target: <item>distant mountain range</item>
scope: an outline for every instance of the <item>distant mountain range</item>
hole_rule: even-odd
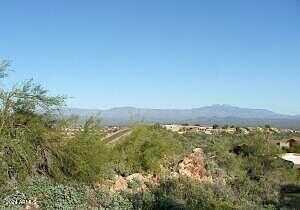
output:
[[[129,107],[121,107],[104,110],[92,109],[87,109],[69,108],[62,110],[64,116],[76,115],[82,118],[86,118],[97,115],[102,119],[104,124],[126,124],[134,122],[149,122],[172,123],[186,123],[209,124],[217,123],[222,124],[230,124],[254,126],[268,124],[279,127],[292,128],[300,128],[300,115],[288,115],[280,114],[264,109],[257,109],[243,108],[227,105],[214,105],[197,108],[189,109],[153,109]]]

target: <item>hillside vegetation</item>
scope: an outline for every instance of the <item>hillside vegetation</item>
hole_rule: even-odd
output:
[[[100,131],[98,119],[92,118],[86,121],[82,130],[71,136],[65,134],[64,129],[74,122],[70,119],[61,119],[54,115],[55,110],[63,106],[66,98],[62,96],[50,96],[47,91],[30,80],[15,86],[11,89],[6,89],[2,85],[0,93],[0,207],[7,208],[19,208],[23,207],[43,209],[84,208],[115,209],[263,209],[296,208],[299,203],[298,194],[294,193],[299,191],[299,173],[288,164],[277,157],[281,152],[277,147],[269,142],[264,133],[249,136],[237,135],[229,135],[211,136],[195,134],[180,135],[166,130],[159,125],[135,125],[132,129],[132,133],[113,145],[109,145],[102,141],[103,135]],[[206,180],[199,180],[177,173],[183,159],[193,152],[194,148],[201,148],[203,152],[203,160],[205,164],[202,169],[205,173]],[[8,73],[9,63],[4,60],[0,65],[0,78],[5,79]],[[127,179],[126,188],[118,191],[117,182]],[[150,177],[148,182],[142,183],[138,177]]]

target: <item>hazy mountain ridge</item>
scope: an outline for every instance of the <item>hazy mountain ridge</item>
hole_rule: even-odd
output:
[[[213,105],[198,108],[188,109],[153,109],[129,107],[118,107],[106,110],[69,108],[63,110],[63,115],[77,115],[81,117],[87,117],[96,115],[102,118],[104,123],[109,124],[125,124],[131,122],[144,122],[179,123],[183,122],[196,123],[210,124],[214,123],[227,124],[255,125],[267,123],[282,127],[294,127],[300,128],[300,115],[288,115],[280,114],[264,109],[259,109],[243,108],[227,105]]]

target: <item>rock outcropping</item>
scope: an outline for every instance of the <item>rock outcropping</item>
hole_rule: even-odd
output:
[[[148,175],[146,176],[140,173],[135,173],[126,177],[118,176],[115,178],[115,182],[114,183],[110,188],[110,190],[115,192],[118,191],[122,191],[127,190],[132,191],[130,190],[141,191],[145,191],[149,188],[146,186],[150,185],[154,185],[159,183],[159,177],[155,175]]]
[[[185,157],[178,165],[178,171],[179,175],[188,177],[194,179],[198,181],[202,181],[207,179],[207,171],[205,168],[204,156],[203,151],[201,148],[195,148],[192,153]]]
[[[204,154],[202,148],[195,148],[192,153],[186,156],[182,161],[178,163],[177,168],[177,172],[171,172],[168,176],[175,178],[181,176],[188,177],[197,181],[204,182],[211,182],[212,178],[208,176],[207,171],[205,167]],[[135,191],[146,191],[149,185],[154,185],[159,184],[159,176],[155,175],[144,175],[140,173],[136,173],[130,175],[126,177],[120,176],[116,176],[114,181],[110,188],[110,190],[114,192],[125,191],[125,190],[130,191],[134,190]]]

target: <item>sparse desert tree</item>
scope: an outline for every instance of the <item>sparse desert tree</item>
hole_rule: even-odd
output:
[[[16,84],[15,84],[10,88],[4,88],[4,86],[0,86],[0,135],[4,135],[11,134],[8,130],[13,129],[18,126],[27,126],[24,124],[17,122],[20,117],[27,117],[34,114],[39,113],[49,113],[55,109],[59,108],[63,105],[66,98],[65,96],[49,96],[48,91],[38,84],[34,83],[32,79]],[[3,79],[7,77],[10,65],[9,61],[2,61],[0,64],[0,78]]]
[[[228,129],[230,127],[228,126],[230,125],[226,124],[221,128],[224,129]]]
[[[272,127],[268,124],[267,123],[264,127],[267,129],[270,129]]]
[[[0,183],[3,183],[7,180],[24,180],[33,170],[37,170],[49,172],[48,166],[43,161],[38,164],[38,160],[43,160],[43,156],[45,157],[49,147],[48,140],[52,138],[53,132],[50,131],[52,119],[48,116],[53,110],[58,108],[64,104],[65,98],[64,96],[50,96],[47,90],[40,85],[35,83],[31,80],[18,83],[8,87],[5,87],[4,83],[10,70],[10,62],[5,60],[0,62],[0,78],[2,81],[0,88],[0,163]]]
[[[215,124],[213,125],[213,129],[215,129],[219,128],[219,125]]]

